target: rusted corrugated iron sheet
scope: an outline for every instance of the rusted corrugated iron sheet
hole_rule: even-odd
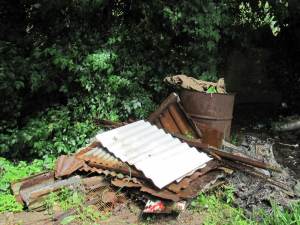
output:
[[[54,179],[54,173],[44,173],[37,176],[31,177],[26,179],[19,182],[20,183],[19,187],[18,194],[22,203],[25,203],[28,208],[32,210],[36,210],[43,209],[45,196],[52,192],[57,191],[65,187],[72,189],[84,190],[88,191],[97,188],[110,185],[104,179],[104,177],[98,176],[83,178],[79,176],[74,176],[67,179],[57,180]]]
[[[101,143],[98,142],[98,144],[86,151],[86,149],[81,150],[82,152],[79,151],[76,155],[76,158],[84,161],[85,165],[80,169],[84,171],[95,172],[101,174],[103,174],[115,176],[114,173],[118,174],[119,173],[123,173],[123,174],[141,178],[144,178],[144,175],[139,171],[118,159],[112,154],[104,148],[102,147]]]
[[[190,173],[204,166],[211,158],[205,153],[200,152],[196,149],[190,147],[185,143],[180,142],[179,139],[175,138],[147,122],[141,120],[122,127],[99,134],[96,137],[107,150],[111,152],[123,161],[135,166],[138,169],[144,173],[147,178],[151,179],[154,184],[159,188],[162,188],[174,181],[180,179]]]
[[[54,180],[54,173],[52,172],[42,172],[44,173],[37,174],[12,183],[11,186],[13,193],[16,198],[17,201],[22,204],[24,203],[20,195],[20,189],[24,189],[32,186],[36,184],[42,183],[46,183],[53,182]]]
[[[223,171],[215,170],[203,175],[196,179],[192,182],[190,184],[186,189],[184,189],[178,193],[178,196],[183,199],[189,198],[193,198],[197,196],[200,190],[201,191],[206,191],[214,184],[220,179],[225,177],[225,173]]]
[[[202,176],[208,173],[213,170],[217,170],[220,166],[222,164],[216,160],[210,160],[204,168],[198,170],[191,175],[191,176],[183,178],[180,182],[176,183],[177,182],[172,183],[166,187],[169,190],[175,193],[178,193],[183,190],[189,187],[192,182]]]
[[[69,156],[63,155],[59,157],[56,163],[55,170],[55,177],[57,178],[70,175],[71,174],[80,168],[83,167],[84,163],[84,161],[76,158],[75,156]]]
[[[186,113],[183,108],[180,102],[180,99],[176,93],[172,93],[163,101],[158,109],[149,116],[148,121],[153,124],[154,124],[158,127],[163,129],[168,132],[188,136],[192,138],[200,138],[202,135],[200,130],[196,126]]]
[[[137,183],[134,182],[130,180],[114,179],[113,181],[112,179],[112,184],[115,186],[123,188],[124,187],[135,188],[139,188],[141,192],[149,193],[150,194],[157,197],[164,199],[175,201],[179,201],[181,199],[177,195],[166,189],[162,189],[160,190],[146,185],[141,182]]]
[[[174,182],[163,189],[158,189],[149,183],[141,180],[136,180],[134,181],[127,178],[123,179],[114,179],[110,182],[115,186],[119,187],[138,188],[142,192],[144,192],[160,198],[169,200],[173,201],[177,201],[189,199],[196,197],[200,191],[205,191],[219,179],[224,177],[225,172],[216,168],[219,165],[216,163],[212,163],[209,167],[205,169],[201,169],[195,173],[199,176],[193,175],[183,180],[178,183]]]
[[[79,185],[81,180],[82,179],[78,176],[74,176],[67,179],[61,180],[54,180],[50,179],[41,183],[34,184],[25,188],[26,187],[21,187],[20,190],[20,195],[22,199],[28,207],[33,207],[32,204],[39,200],[41,200],[41,197],[50,193],[58,190],[64,187],[67,187],[73,185]]]

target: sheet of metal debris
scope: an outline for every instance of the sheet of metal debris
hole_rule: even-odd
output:
[[[54,181],[54,173],[52,172],[45,172],[31,176],[28,177],[12,183],[11,186],[11,188],[16,199],[20,204],[24,204],[22,197],[20,195],[20,190],[25,190],[23,189],[29,188],[37,184],[42,184],[53,183]]]
[[[222,169],[219,169],[221,164],[217,160],[213,160],[208,162],[206,167],[198,170],[192,175],[183,179],[178,183],[174,182],[168,185],[162,189],[158,189],[148,182],[144,180],[134,179],[136,180],[131,179],[127,177],[122,179],[116,178],[110,182],[115,186],[120,187],[137,188],[141,191],[160,198],[169,200],[176,201],[193,198],[199,191],[203,191],[210,188],[216,181],[224,176],[227,172]]]
[[[70,175],[71,174],[80,168],[83,167],[84,163],[84,161],[76,158],[75,156],[71,156],[63,155],[59,157],[56,163],[55,170],[55,177],[57,178]]]
[[[171,93],[161,104],[159,108],[149,116],[148,120],[151,124],[155,124],[158,127],[163,129],[167,132],[176,134],[187,135],[194,138],[199,138],[202,136],[200,131],[191,119],[184,110],[180,102],[179,96],[175,93]]]
[[[133,165],[144,173],[146,177],[151,179],[158,188],[162,188],[174,181],[204,166],[211,158],[205,153],[201,153],[195,148],[189,147],[186,143],[182,143],[179,139],[173,137],[169,134],[166,134],[163,130],[156,127],[147,122],[141,120],[131,124],[105,132],[96,136],[97,140],[101,142],[103,146],[123,161]]]
[[[76,154],[76,158],[85,161],[85,165],[79,169],[87,172],[88,171],[106,174],[107,175],[108,174],[104,171],[113,171],[109,172],[111,176],[113,172],[117,174],[121,173],[132,176],[137,177],[144,178],[144,175],[139,171],[134,168],[131,167],[117,158],[111,153],[104,148],[102,146],[99,142],[98,145],[95,145],[87,151],[85,149],[81,150],[83,152],[79,152]]]
[[[213,170],[196,179],[191,182],[189,186],[181,190],[177,194],[167,188],[162,189],[158,189],[148,184],[141,181],[139,182],[134,182],[128,179],[119,179],[115,178],[110,182],[115,186],[119,187],[138,188],[142,192],[147,193],[153,196],[177,202],[177,201],[189,199],[196,197],[199,192],[202,191],[204,192],[211,188],[216,182],[225,176],[225,172],[218,170]]]
[[[46,172],[37,176],[32,177],[28,179],[20,181],[19,189],[17,193],[20,197],[21,203],[25,203],[27,207],[31,210],[42,210],[45,203],[43,198],[52,192],[57,191],[65,187],[82,191],[84,190],[87,191],[97,188],[105,186],[109,186],[109,183],[104,180],[104,177],[100,176],[96,176],[83,178],[78,176],[73,176],[67,179],[59,180],[55,180],[53,173]]]

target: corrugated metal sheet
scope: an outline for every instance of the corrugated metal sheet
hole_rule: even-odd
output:
[[[177,139],[168,134],[163,130],[156,127],[147,122],[141,120],[131,124],[99,134],[96,137],[102,144],[105,147],[117,157],[121,159],[123,162],[127,162],[143,172],[146,177],[150,178],[157,187],[162,188],[174,181],[181,178],[195,170],[204,166],[211,159],[206,153],[200,153],[197,149],[189,147],[186,143],[182,143]]]
[[[200,130],[196,126],[186,113],[183,108],[179,96],[175,93],[171,93],[161,104],[159,108],[149,116],[148,120],[151,124],[155,124],[157,127],[162,128],[167,132],[176,134],[187,135],[194,138],[200,138],[202,135]]]
[[[86,162],[85,166],[81,168],[84,171],[88,171],[106,174],[111,174],[109,175],[115,176],[117,176],[112,173],[118,174],[122,174],[123,173],[129,175],[131,175],[137,177],[144,177],[144,175],[139,171],[134,168],[130,167],[127,163],[123,162],[117,158],[110,152],[105,149],[99,142],[98,145],[94,145],[93,148],[89,148],[87,151],[85,147],[79,152],[76,154],[76,158],[83,160]]]

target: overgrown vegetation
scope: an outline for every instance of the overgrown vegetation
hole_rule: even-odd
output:
[[[48,170],[53,168],[54,164],[54,158],[47,158],[43,160],[35,160],[30,163],[27,163],[23,161],[18,162],[18,164],[11,163],[11,162],[5,159],[0,157],[0,209],[0,213],[7,211],[15,212],[22,211],[23,206],[16,202],[15,196],[10,192],[10,187],[11,183],[26,177],[43,171],[44,170]]]
[[[97,208],[91,205],[89,206],[85,206],[85,195],[81,191],[77,190],[73,190],[65,188],[58,192],[53,192],[48,195],[44,202],[46,206],[48,213],[52,215],[56,212],[54,211],[66,212],[69,210],[74,210],[73,214],[64,218],[61,222],[62,225],[66,225],[76,221],[77,223],[84,224],[95,224],[100,221],[106,220],[109,216],[109,213],[101,214],[97,209]]]
[[[200,194],[196,199],[192,201],[191,205],[191,209],[201,212],[201,215],[203,215],[204,221],[203,220],[204,225],[216,225],[220,224],[225,225],[229,225],[233,224],[238,225],[256,225],[260,224],[269,225],[300,225],[300,202],[291,205],[290,209],[283,209],[275,203],[272,204],[272,212],[268,213],[263,210],[257,212],[253,212],[252,218],[246,215],[245,211],[243,209],[237,208],[233,205],[234,203],[234,190],[231,186],[226,186],[216,192],[208,195],[206,194]]]
[[[286,10],[286,0],[275,3],[264,1],[255,4],[247,1],[216,1],[212,0],[190,1],[154,1],[148,2],[116,0],[112,1],[86,0],[57,0],[49,2],[44,0],[24,0],[20,1],[1,1],[0,6],[1,13],[0,56],[0,93],[2,97],[0,115],[2,119],[0,123],[0,154],[12,158],[28,158],[69,153],[80,147],[100,129],[96,126],[97,119],[102,118],[113,120],[125,120],[129,118],[145,118],[169,91],[167,86],[162,81],[167,74],[185,73],[206,80],[215,80],[218,76],[218,68],[222,62],[222,46],[241,35],[240,29],[252,29],[253,19],[259,16],[264,22],[255,24],[255,29],[262,27],[279,28],[284,25],[283,21]],[[243,4],[248,7],[241,10]]]

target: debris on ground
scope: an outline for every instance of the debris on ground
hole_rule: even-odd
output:
[[[293,116],[285,118],[285,121],[281,121],[281,122],[274,123],[273,127],[274,131],[281,132],[286,132],[298,130],[300,129],[300,121],[299,116]]]
[[[287,168],[283,168],[280,173],[263,169],[259,169],[260,172],[264,174],[266,179],[271,179],[285,186],[281,187],[268,182],[263,182],[264,178],[263,177],[247,176],[244,172],[238,171],[227,177],[228,182],[234,186],[236,195],[235,204],[242,208],[247,210],[249,214],[255,210],[263,208],[267,210],[271,210],[272,201],[275,201],[283,207],[288,207],[294,196],[296,200],[296,192],[292,189],[297,187],[297,180],[291,176]],[[280,167],[274,156],[273,149],[274,142],[271,140],[264,141],[259,138],[254,136],[246,135],[243,139],[241,146],[239,146],[239,151],[244,154],[252,158],[259,159],[276,166]]]
[[[284,172],[275,159],[272,150],[272,144],[266,143],[250,138],[246,139],[242,146],[237,147],[223,140],[217,131],[212,132],[210,127],[205,128],[197,126],[185,111],[177,94],[172,93],[148,119],[144,120],[118,123],[104,120],[97,121],[104,124],[109,130],[99,134],[87,146],[80,149],[73,155],[63,155],[58,158],[54,171],[47,172],[26,178],[11,185],[12,189],[17,201],[25,205],[31,211],[40,211],[45,209],[44,198],[52,192],[56,192],[66,187],[84,193],[85,199],[84,207],[92,206],[102,212],[112,212],[125,205],[129,199],[142,203],[143,207],[142,213],[167,213],[184,211],[190,200],[196,197],[201,192],[206,192],[225,182],[235,185],[237,198],[236,204],[245,208],[252,209],[268,199],[275,196],[283,205],[295,196],[293,188],[296,184],[294,180]],[[75,208],[56,214],[54,219],[58,222],[79,212]],[[209,83],[202,84],[215,86],[222,89],[226,87],[220,82],[219,84]]]

